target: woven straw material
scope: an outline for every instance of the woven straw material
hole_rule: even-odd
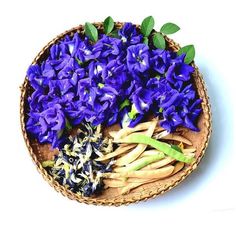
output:
[[[116,189],[110,188],[106,189],[102,194],[96,197],[83,197],[73,193],[60,184],[51,177],[41,165],[41,161],[44,160],[52,159],[57,150],[50,150],[50,145],[46,144],[40,144],[35,140],[30,138],[27,133],[25,128],[25,124],[27,117],[28,108],[27,103],[27,97],[32,93],[32,89],[26,77],[23,84],[21,87],[20,112],[21,126],[25,142],[33,161],[35,164],[38,170],[44,178],[54,189],[70,199],[73,199],[83,203],[99,205],[111,205],[120,206],[118,205],[133,203],[153,198],[170,190],[180,183],[196,169],[204,154],[209,141],[212,127],[211,122],[211,113],[209,100],[203,78],[196,65],[192,63],[195,69],[193,76],[194,82],[199,96],[202,100],[202,105],[203,112],[200,117],[198,123],[198,127],[200,128],[200,132],[193,132],[186,129],[184,136],[190,140],[196,149],[196,159],[192,164],[186,165],[184,169],[172,176],[165,179],[143,185],[133,190],[129,193],[121,196]],[[66,35],[73,35],[76,31],[84,35],[84,27],[80,25],[59,35],[45,46],[39,53],[34,60],[32,64],[40,62],[47,56],[50,46],[56,43]],[[181,47],[168,37],[165,37],[169,47],[171,50],[176,51]],[[98,30],[102,30],[102,23],[95,23]],[[120,28],[124,23],[116,23],[116,28]]]

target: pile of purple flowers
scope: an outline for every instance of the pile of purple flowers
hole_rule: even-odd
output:
[[[67,35],[62,41],[51,46],[48,56],[43,62],[29,67],[27,74],[30,83],[34,90],[28,100],[29,108],[29,116],[26,127],[29,133],[38,139],[42,143],[51,143],[53,147],[58,147],[63,143],[64,135],[71,126],[75,126],[83,122],[88,122],[94,126],[101,124],[109,126],[120,121],[122,126],[134,126],[152,113],[161,119],[161,126],[172,133],[179,126],[184,126],[197,132],[196,122],[201,112],[200,103],[201,103],[192,84],[191,75],[194,71],[193,67],[184,63],[184,54],[179,56],[173,51],[157,49],[152,46],[143,43],[143,37],[133,24],[127,22],[118,32],[118,38],[100,34],[97,42],[93,43],[87,38],[76,33],[71,37]]]

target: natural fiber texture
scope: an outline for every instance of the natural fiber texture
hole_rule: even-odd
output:
[[[42,166],[40,161],[45,160],[52,159],[57,150],[50,150],[50,145],[44,144],[39,144],[36,140],[32,140],[28,135],[25,128],[25,124],[27,116],[28,107],[27,106],[27,97],[31,94],[32,90],[26,77],[21,88],[20,113],[21,125],[24,138],[26,144],[33,161],[35,164],[38,170],[44,178],[54,189],[70,199],[73,199],[83,203],[99,205],[113,205],[118,206],[124,204],[126,205],[148,199],[153,198],[170,190],[184,180],[192,171],[196,169],[204,154],[210,138],[211,130],[211,112],[209,102],[209,100],[203,78],[195,64],[191,63],[195,70],[193,75],[194,81],[199,97],[203,100],[202,105],[203,112],[199,120],[198,125],[201,131],[197,133],[187,130],[183,135],[191,141],[196,149],[196,161],[190,165],[187,166],[182,170],[176,174],[168,178],[144,185],[133,190],[128,194],[122,196],[118,195],[117,191],[113,189],[106,189],[103,194],[97,197],[82,197],[68,190],[52,178]],[[73,35],[75,32],[84,33],[84,27],[80,25],[67,31],[66,31],[58,36],[46,45],[34,59],[33,64],[40,62],[47,56],[48,48],[66,35]],[[176,51],[181,47],[166,36],[166,40],[170,49]],[[95,23],[98,29],[102,29],[102,23]],[[116,27],[120,28],[123,23],[116,23]]]

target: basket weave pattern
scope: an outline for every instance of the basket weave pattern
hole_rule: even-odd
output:
[[[211,130],[211,112],[209,102],[209,100],[203,78],[195,64],[191,63],[195,70],[193,77],[195,85],[197,89],[199,97],[203,100],[202,105],[203,113],[200,119],[201,139],[197,145],[196,161],[186,167],[172,178],[161,181],[157,181],[151,184],[147,184],[139,188],[132,193],[122,196],[117,196],[108,192],[104,195],[97,197],[83,197],[73,193],[53,179],[42,166],[40,160],[44,159],[46,154],[42,152],[39,143],[29,137],[26,131],[25,126],[27,110],[27,98],[31,92],[31,88],[26,77],[21,88],[20,111],[21,127],[25,142],[33,161],[35,164],[39,172],[44,178],[54,189],[70,199],[73,199],[83,203],[99,205],[113,205],[118,206],[124,204],[134,203],[142,200],[146,200],[153,198],[170,190],[184,180],[192,171],[196,169],[204,154],[210,138]],[[42,61],[46,55],[50,46],[56,43],[66,35],[73,35],[75,32],[84,33],[84,27],[80,25],[59,35],[45,46],[39,53],[34,60],[32,64],[34,64]],[[176,51],[181,47],[172,40],[167,37],[166,38],[169,48]],[[100,30],[103,28],[102,23],[95,23],[96,27]],[[116,27],[120,28],[124,23],[116,23]]]

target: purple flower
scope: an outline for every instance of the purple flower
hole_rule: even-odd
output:
[[[121,39],[124,43],[131,44],[136,44],[141,42],[142,40],[142,35],[137,32],[136,27],[136,26],[131,23],[125,23],[123,27],[118,31],[118,33],[121,38]]]
[[[101,43],[99,46],[99,43],[96,47],[90,44],[88,38],[84,38],[86,39],[80,43],[79,46],[78,50],[75,56],[82,62],[84,62],[98,58],[100,56],[103,45]]]
[[[186,81],[190,80],[191,73],[193,73],[194,69],[193,67],[184,63],[173,63],[168,69],[166,73],[166,78],[170,83],[174,83],[180,81]]]
[[[117,90],[121,89],[122,85],[126,82],[127,78],[126,68],[124,65],[120,65],[118,61],[116,60],[112,60],[105,66],[102,72],[102,74],[103,82],[104,82],[110,86],[111,86]]]
[[[35,90],[40,89],[42,89],[46,87],[48,83],[49,79],[44,77],[42,74],[42,71],[40,66],[38,65],[31,65],[28,70],[27,72],[27,76],[29,80],[31,85]]]
[[[156,71],[161,74],[164,74],[166,71],[170,63],[168,58],[169,54],[167,51],[159,49],[157,49],[152,51],[152,57],[150,58],[150,62],[152,66],[152,68]]]
[[[164,121],[163,119],[160,123],[160,125],[164,128],[169,132],[171,132],[175,131],[176,127],[183,124],[183,120],[182,119],[176,110],[176,107],[174,106],[170,106],[170,107],[163,111],[163,113]]]
[[[89,73],[89,77],[93,79],[96,79],[97,84],[98,83],[102,82],[102,78],[101,77],[104,70],[104,67],[105,69],[107,63],[103,62],[105,63],[94,61],[92,61],[88,66]]]
[[[70,118],[70,121],[72,125],[76,125],[80,124],[83,120],[85,116],[85,110],[87,109],[83,102],[79,100],[71,102],[69,102],[65,104],[65,112],[66,116]]]
[[[32,112],[30,113],[30,117],[26,125],[27,130],[39,138],[40,143],[48,142],[52,143],[53,147],[57,147],[54,145],[57,145],[57,141],[60,137],[65,127],[65,123],[66,123],[64,114],[59,104],[57,104],[52,107],[44,110],[44,111],[40,113],[36,113]],[[55,136],[57,137],[55,140]]]
[[[134,92],[131,96],[133,103],[135,106],[137,110],[140,114],[145,114],[149,110],[151,103],[152,105],[153,100],[152,95],[153,95],[152,91],[148,90],[149,89],[144,89],[140,87],[135,91]]]
[[[200,105],[202,101],[201,99],[198,99],[189,106],[184,104],[181,108],[181,112],[180,113],[183,118],[184,122],[183,123],[184,126],[194,131],[199,131],[199,129],[196,125],[197,118],[198,118],[202,111],[202,108],[201,110]]]
[[[136,44],[138,45],[133,45],[127,48],[127,66],[129,70],[132,74],[132,72],[138,73],[136,72],[143,72],[149,69],[149,50],[147,45],[145,44]]]
[[[160,96],[160,106],[162,109],[166,109],[173,105],[176,106],[177,106],[182,102],[183,96],[183,95],[176,90],[173,89],[164,93]]]
[[[112,55],[117,56],[120,52],[122,48],[122,42],[121,40],[116,38],[112,38],[108,36],[104,35],[94,46],[94,50],[96,48],[100,48],[98,49],[102,51],[101,52],[100,56],[102,57],[106,57]]]

